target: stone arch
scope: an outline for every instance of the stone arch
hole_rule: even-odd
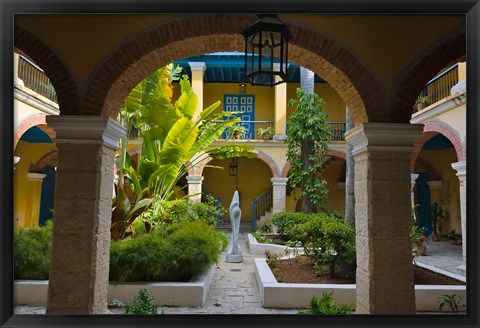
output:
[[[280,171],[279,167],[276,163],[269,155],[262,151],[257,149],[258,153],[256,159],[258,159],[264,162],[270,169],[273,177],[278,177],[280,173]],[[204,169],[207,164],[213,160],[213,158],[209,156],[208,156],[192,172],[194,172],[193,176],[194,175],[202,175]]]
[[[410,167],[412,173],[414,168],[418,157],[425,143],[437,134],[440,133],[446,137],[450,141],[454,147],[457,157],[457,161],[466,161],[466,154],[464,145],[458,132],[446,123],[439,121],[429,121],[424,124],[424,132],[417,139],[414,143],[416,147],[412,154],[411,158]]]
[[[49,78],[56,92],[60,110],[62,114],[80,115],[80,110],[78,107],[79,99],[79,87],[77,82],[73,77],[70,71],[59,55],[47,44],[32,33],[20,25],[16,24],[14,28],[14,42],[15,46],[26,54],[38,64]],[[86,111],[82,111],[81,114],[89,114]]]
[[[332,149],[328,151],[327,155],[340,158],[346,161],[346,153],[342,151]],[[283,168],[282,172],[281,173],[281,177],[287,177],[289,171],[291,167],[291,165],[290,161],[287,161]]]
[[[220,51],[244,51],[244,40],[241,32],[254,21],[255,16],[225,15],[198,16],[179,17],[142,31],[127,41],[105,57],[104,61],[99,65],[89,78],[85,94],[80,107],[86,113],[108,116],[115,118],[122,103],[132,88],[153,71],[175,60],[205,53]],[[289,44],[289,56],[290,60],[315,72],[331,85],[347,104],[355,124],[370,121],[389,121],[385,114],[387,98],[378,81],[359,58],[339,42],[328,36],[292,22],[286,22],[293,36]]]
[[[53,160],[57,160],[58,158],[58,154],[57,149],[53,149],[55,150],[51,150],[43,155],[36,163],[32,164],[30,168],[30,172],[38,173],[42,173],[46,165],[47,165]]]
[[[28,117],[19,123],[14,132],[14,150],[15,150],[19,140],[26,131],[31,128],[35,126],[39,128],[48,135],[51,139],[55,138],[56,134],[54,130],[49,127],[46,123],[46,115],[41,114],[37,114]]]
[[[466,50],[466,34],[464,29],[434,45],[419,58],[414,61],[404,73],[403,75],[398,78],[393,88],[394,91],[392,99],[393,103],[392,119],[396,122],[407,122],[410,120],[414,104],[416,99],[428,81],[447,65],[465,56]]]

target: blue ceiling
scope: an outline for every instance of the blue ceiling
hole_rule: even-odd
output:
[[[53,142],[48,135],[39,128],[37,127],[32,127],[25,132],[20,139],[21,140],[26,142],[35,143],[53,143]]]
[[[174,62],[174,64],[179,65],[183,68],[182,74],[187,74],[191,79],[191,71],[188,62],[204,62],[207,68],[204,74],[204,83],[239,83],[243,81],[244,77],[244,73],[245,57],[243,53],[237,52],[223,52],[221,53],[216,53],[190,57]],[[300,66],[293,63],[289,63],[287,81],[290,82],[300,82]],[[326,82],[317,75],[315,75],[315,82],[319,83]]]
[[[453,148],[453,146],[449,139],[445,137],[445,136],[441,134],[438,134],[425,143],[422,149],[425,150],[441,150]]]

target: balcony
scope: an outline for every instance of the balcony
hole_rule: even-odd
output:
[[[46,98],[58,104],[56,93],[53,86],[48,78],[42,69],[28,59],[21,55],[19,55],[18,64],[18,78],[23,81],[24,86],[29,89]]]

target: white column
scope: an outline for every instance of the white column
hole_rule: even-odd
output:
[[[274,105],[275,135],[286,135],[287,111],[287,82],[276,85],[274,88]],[[274,66],[274,70],[279,71],[280,69],[280,63],[275,63]],[[281,78],[275,75],[275,82],[278,82]]]
[[[112,206],[112,188],[114,172],[114,157],[118,141],[127,131],[112,118],[93,116],[59,115],[61,116],[47,116],[47,124],[56,131],[55,141],[58,153],[58,164],[56,176],[55,207],[52,246],[52,256],[48,289],[47,314],[104,314],[108,312],[109,259]]]
[[[466,213],[466,182],[467,184],[466,177],[466,161],[462,161],[451,164],[452,168],[456,170],[459,181],[460,206],[461,223],[462,241],[463,264],[457,268],[460,271],[466,272],[466,260],[467,252],[466,248],[467,240],[466,223],[467,225],[466,218],[467,220]]]
[[[197,108],[195,113],[194,118],[197,118],[200,114],[204,107],[203,106],[203,75],[207,67],[204,62],[188,62],[191,69],[192,75],[192,82],[191,80],[193,92],[197,95],[198,101]]]
[[[204,178],[203,176],[187,176],[188,190],[188,195],[192,195],[189,198],[192,203],[197,203],[201,202],[202,184],[202,182]]]
[[[419,174],[411,174],[411,202],[412,206],[415,206],[415,196],[414,189],[416,182],[416,180],[419,176]]]
[[[286,205],[286,187],[288,179],[289,178],[277,177],[276,177],[271,178],[271,179],[273,187],[273,208],[272,213],[274,214],[280,212],[285,211]]]

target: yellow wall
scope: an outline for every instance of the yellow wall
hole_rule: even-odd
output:
[[[272,175],[270,168],[265,163],[258,159],[252,159],[240,158],[238,172],[238,187],[240,198],[240,205],[242,213],[242,222],[252,222],[252,217],[251,202],[254,198],[267,191],[272,187],[271,179]],[[228,210],[235,190],[235,177],[229,175],[229,165],[232,160],[214,160],[208,165],[223,166],[224,170],[212,168],[205,168],[203,172],[204,179],[202,187],[206,189],[216,197],[220,197],[222,205]],[[223,219],[225,222],[229,222],[228,212]]]
[[[455,171],[451,166],[451,163],[458,161],[454,150],[452,148],[447,150],[422,150],[420,156],[427,160],[441,175],[444,182],[447,181],[449,186],[448,190],[449,198],[442,197],[443,192],[440,190],[430,189],[431,199],[431,203],[437,202],[445,209],[449,212],[449,221],[440,222],[439,226],[442,228],[442,234],[445,234],[452,230],[457,232],[461,232],[460,210],[459,199],[459,185],[458,178]],[[415,171],[417,173],[426,171],[426,169],[417,164]],[[449,202],[445,204],[444,200],[449,200]]]
[[[38,225],[39,220],[38,216],[32,218],[32,212],[37,214],[40,206],[40,200],[41,192],[33,192],[37,182],[28,181],[27,174],[30,169],[30,165],[35,163],[44,155],[55,148],[55,144],[51,143],[47,144],[37,143],[34,144],[20,140],[15,151],[15,156],[20,156],[20,161],[15,165],[14,176],[14,222],[15,226],[20,226],[29,227]]]
[[[325,109],[328,114],[328,121],[333,122],[345,122],[346,118],[345,110],[346,106],[345,103],[339,96],[332,87],[326,83],[315,83],[314,90],[326,103]],[[287,87],[287,100],[296,99],[296,89],[301,85],[298,83],[289,83]],[[295,108],[291,107],[287,107],[287,120],[293,112]]]

